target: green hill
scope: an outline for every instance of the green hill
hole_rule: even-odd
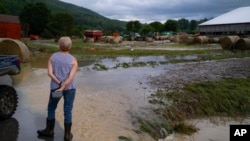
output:
[[[91,10],[71,4],[67,3],[57,0],[0,0],[0,7],[1,9],[1,5],[5,8],[6,14],[14,15],[18,16],[23,7],[28,3],[32,3],[41,2],[45,3],[52,13],[62,12],[66,12],[70,14],[71,14],[75,21],[75,24],[78,25],[91,29],[99,29],[108,32],[120,31],[124,31],[125,30],[126,22],[107,18]]]

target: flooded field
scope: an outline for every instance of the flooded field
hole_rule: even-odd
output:
[[[79,69],[76,77],[78,87],[73,112],[73,122],[72,131],[74,135],[73,141],[97,141],[101,140],[106,141],[118,141],[120,137],[126,137],[134,141],[155,141],[150,136],[144,133],[139,134],[135,132],[136,128],[133,124],[134,115],[146,116],[151,115],[151,106],[148,102],[148,98],[155,86],[177,84],[181,84],[181,82],[186,82],[202,78],[216,78],[221,75],[211,70],[216,66],[214,61],[194,63],[180,64],[160,63],[163,62],[168,62],[169,58],[162,56],[149,56],[147,57],[128,57],[106,58],[99,59],[92,57],[79,60]],[[31,63],[23,65],[23,69],[21,74],[13,77],[14,86],[21,97],[21,103],[23,108],[28,110],[30,115],[34,115],[36,122],[45,123],[47,105],[49,94],[49,84],[50,80],[47,74],[47,64],[48,56],[41,56],[37,55],[32,57]],[[174,141],[188,140],[193,141],[229,141],[229,125],[236,122],[222,122],[219,124],[211,124],[210,120],[202,119],[194,121],[201,130],[192,136],[174,135]],[[57,122],[61,128],[57,128],[56,134],[63,134],[63,99],[58,106],[56,117]],[[242,66],[233,66],[238,62],[232,63],[232,67],[223,67],[223,65],[227,66],[231,63],[221,61],[216,67],[220,68],[225,76],[227,76],[227,69],[233,71]],[[34,123],[27,123],[21,126],[20,130],[30,129],[36,131],[39,127],[32,125]],[[118,64],[132,64],[138,62],[144,62],[144,65],[136,66],[125,67]],[[106,70],[98,70],[94,69],[96,64],[100,64],[109,69]],[[194,59],[198,56],[180,56],[175,59]],[[23,133],[27,137],[27,131],[19,133],[19,140],[23,138]],[[190,74],[201,74],[202,77],[196,78]],[[245,59],[243,65],[250,62],[249,59]],[[55,140],[60,140],[61,135],[55,137]],[[243,123],[250,123],[250,120],[244,120]],[[245,75],[250,75],[244,71],[241,71]],[[152,79],[158,83],[151,83]],[[246,71],[250,71],[248,67]],[[164,82],[164,79],[169,80]],[[20,118],[20,116],[15,116]]]
[[[138,135],[133,130],[134,128],[132,124],[132,113],[140,113],[144,108],[148,107],[147,97],[149,93],[146,88],[142,83],[147,82],[147,75],[154,75],[158,74],[164,70],[164,67],[159,66],[157,70],[153,67],[133,68],[126,69],[122,68],[112,69],[105,71],[97,71],[92,69],[94,65],[85,60],[79,61],[81,65],[76,76],[78,88],[73,112],[73,126],[74,140],[78,141],[83,140],[93,140],[93,141],[101,139],[109,141],[118,140],[119,136],[129,137],[135,140],[154,140],[146,135]],[[24,99],[24,106],[29,109],[33,113],[43,115],[45,119],[49,90],[49,84],[50,80],[48,76],[46,67],[47,63],[47,56],[41,56],[41,58],[36,58],[29,64],[25,64],[22,72],[19,76],[15,76],[14,79],[15,86],[18,92]],[[63,129],[63,110],[62,108],[63,100],[59,104],[57,112],[57,120]],[[106,65],[113,66],[122,58],[114,59],[110,59],[96,60],[96,64],[101,62]],[[125,57],[123,60],[129,60],[134,59]]]

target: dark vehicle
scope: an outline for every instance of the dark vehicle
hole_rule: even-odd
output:
[[[15,112],[17,107],[18,100],[18,96],[15,89],[7,84],[5,84],[1,82],[0,87],[0,120],[7,119],[11,117]],[[21,64],[21,62],[18,56],[14,55],[0,55],[0,76],[7,75],[15,75],[20,73],[21,71],[20,62]]]

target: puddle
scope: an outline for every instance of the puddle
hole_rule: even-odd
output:
[[[86,64],[94,64],[91,62],[101,62],[112,65],[127,59],[129,61],[134,60],[126,57],[120,57],[117,59],[89,60],[80,60],[85,62],[80,65],[76,78],[78,87],[76,98],[74,105],[73,118],[73,126],[72,128],[75,140],[98,140],[100,139],[110,141],[117,140],[119,136],[123,136],[131,138],[135,140],[151,141],[153,139],[147,135],[139,135],[133,131],[134,127],[131,122],[131,116],[129,113],[139,112],[143,108],[148,107],[147,98],[149,94],[146,86],[142,86],[147,80],[148,75],[156,75],[165,70],[164,67],[160,65],[157,69],[150,67],[146,67],[140,68],[140,67],[125,69],[121,68],[104,71],[96,71],[91,69],[91,65]],[[33,59],[30,64],[24,64],[26,65],[23,69],[21,74],[14,77],[14,82],[16,90],[23,96],[24,104],[23,106],[36,114],[40,114],[46,116],[46,112],[49,90],[49,84],[50,80],[48,76],[46,67],[47,63],[46,56],[40,56]],[[63,99],[58,106],[56,118],[61,128],[63,128]]]
[[[172,57],[164,56],[148,56],[130,57],[122,56],[118,57],[108,58],[99,58],[96,56],[79,57],[78,59],[78,63],[80,67],[89,66],[90,64],[90,66],[96,63],[98,63],[108,67],[109,68],[115,68],[118,64],[125,63],[137,63],[141,62],[145,63],[154,62],[158,65],[162,63],[163,64],[169,63],[172,60],[191,60],[198,59],[198,56],[196,55],[188,55],[184,56],[176,56]],[[34,55],[31,57],[30,64],[29,64],[31,68],[47,68],[47,62],[50,56],[46,55],[38,54],[40,55]]]
[[[241,119],[236,120],[223,118],[215,118],[214,116],[214,119],[199,119],[191,121],[189,122],[195,124],[200,130],[196,133],[190,136],[183,135],[179,134],[175,134],[173,138],[174,141],[229,141],[230,139],[230,125],[241,124],[249,124],[250,120],[250,117],[246,119],[243,120]]]
[[[154,76],[167,71],[173,67],[173,64],[164,65],[160,65],[156,67],[144,66],[146,67],[138,67],[110,69],[106,71],[96,71],[91,69],[94,63],[101,63],[107,66],[112,67],[118,63],[129,62],[143,62],[154,61],[156,62],[169,61],[165,56],[151,56],[147,57],[124,57],[97,59],[95,58],[79,59],[79,69],[76,78],[78,87],[73,112],[73,122],[72,131],[74,134],[74,140],[91,140],[95,141],[98,140],[113,141],[118,140],[118,136],[123,136],[134,139],[133,140],[153,141],[155,140],[145,134],[138,134],[134,132],[134,127],[131,122],[131,115],[128,113],[140,113],[140,111],[146,108],[151,108],[146,99],[150,94],[150,89],[143,83],[146,83],[149,76]],[[14,77],[14,83],[17,90],[24,98],[22,103],[24,107],[29,109],[34,113],[46,116],[49,90],[49,84],[50,80],[47,74],[47,64],[48,56],[37,56],[32,58],[30,64],[26,64],[21,74]],[[203,140],[214,140],[227,141],[229,137],[229,126],[227,125],[214,126],[206,121],[200,121],[197,125],[201,128],[200,132],[191,137],[188,137],[188,140],[196,141]],[[61,100],[57,108],[56,118],[61,128],[63,128],[63,100]],[[194,56],[186,56],[185,59],[192,59],[197,58]],[[180,136],[175,140],[182,140],[186,136]]]
[[[185,56],[176,56],[175,59],[178,60],[191,60],[198,59],[198,56],[196,55],[189,55]]]

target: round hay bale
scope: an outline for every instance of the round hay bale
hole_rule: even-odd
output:
[[[85,35],[82,37],[82,41],[85,42],[87,38]]]
[[[171,42],[179,43],[180,42],[180,38],[179,35],[174,35],[176,36],[172,36],[170,39]]]
[[[90,43],[94,43],[94,38],[88,38],[87,37],[86,42]]]
[[[209,43],[209,38],[206,36],[196,36],[194,39],[194,43],[201,44],[205,44]]]
[[[135,41],[135,37],[133,36],[131,36],[129,40],[131,41]]]
[[[107,36],[106,39],[105,43],[106,42],[107,43],[111,43],[113,38],[112,36]]]
[[[193,38],[188,35],[182,34],[184,35],[179,35],[179,39],[180,39],[179,43],[189,44],[193,42]]]
[[[8,38],[1,38],[0,41],[0,54],[11,55],[18,55],[21,61],[24,62],[28,62],[30,55],[30,53],[28,47],[22,42],[21,41]]]
[[[119,39],[119,43],[122,43],[123,41],[123,37],[121,36],[119,36],[120,40]]]
[[[159,40],[168,40],[169,38],[170,37],[166,36],[163,35],[159,37]]]
[[[146,42],[153,42],[154,41],[152,37],[146,37]]]
[[[155,40],[160,40],[160,36],[157,35],[155,36],[154,37]]]
[[[248,50],[250,49],[250,39],[248,38],[242,38],[240,39],[236,42],[235,49]]]
[[[239,36],[227,36],[223,38],[220,40],[220,43],[223,49],[227,49],[230,50],[235,48],[235,46],[236,42],[240,39]]]
[[[213,43],[219,43],[220,39],[221,38],[216,37],[212,37],[211,39],[210,37],[210,42]]]
[[[185,44],[190,45],[194,43],[194,37],[190,36],[187,36],[189,37],[185,39],[184,42]]]
[[[122,42],[122,38],[119,36],[117,37],[115,37],[111,38],[110,43],[112,43],[117,44]]]
[[[106,40],[107,36],[102,36],[100,39],[101,42],[106,42]]]

